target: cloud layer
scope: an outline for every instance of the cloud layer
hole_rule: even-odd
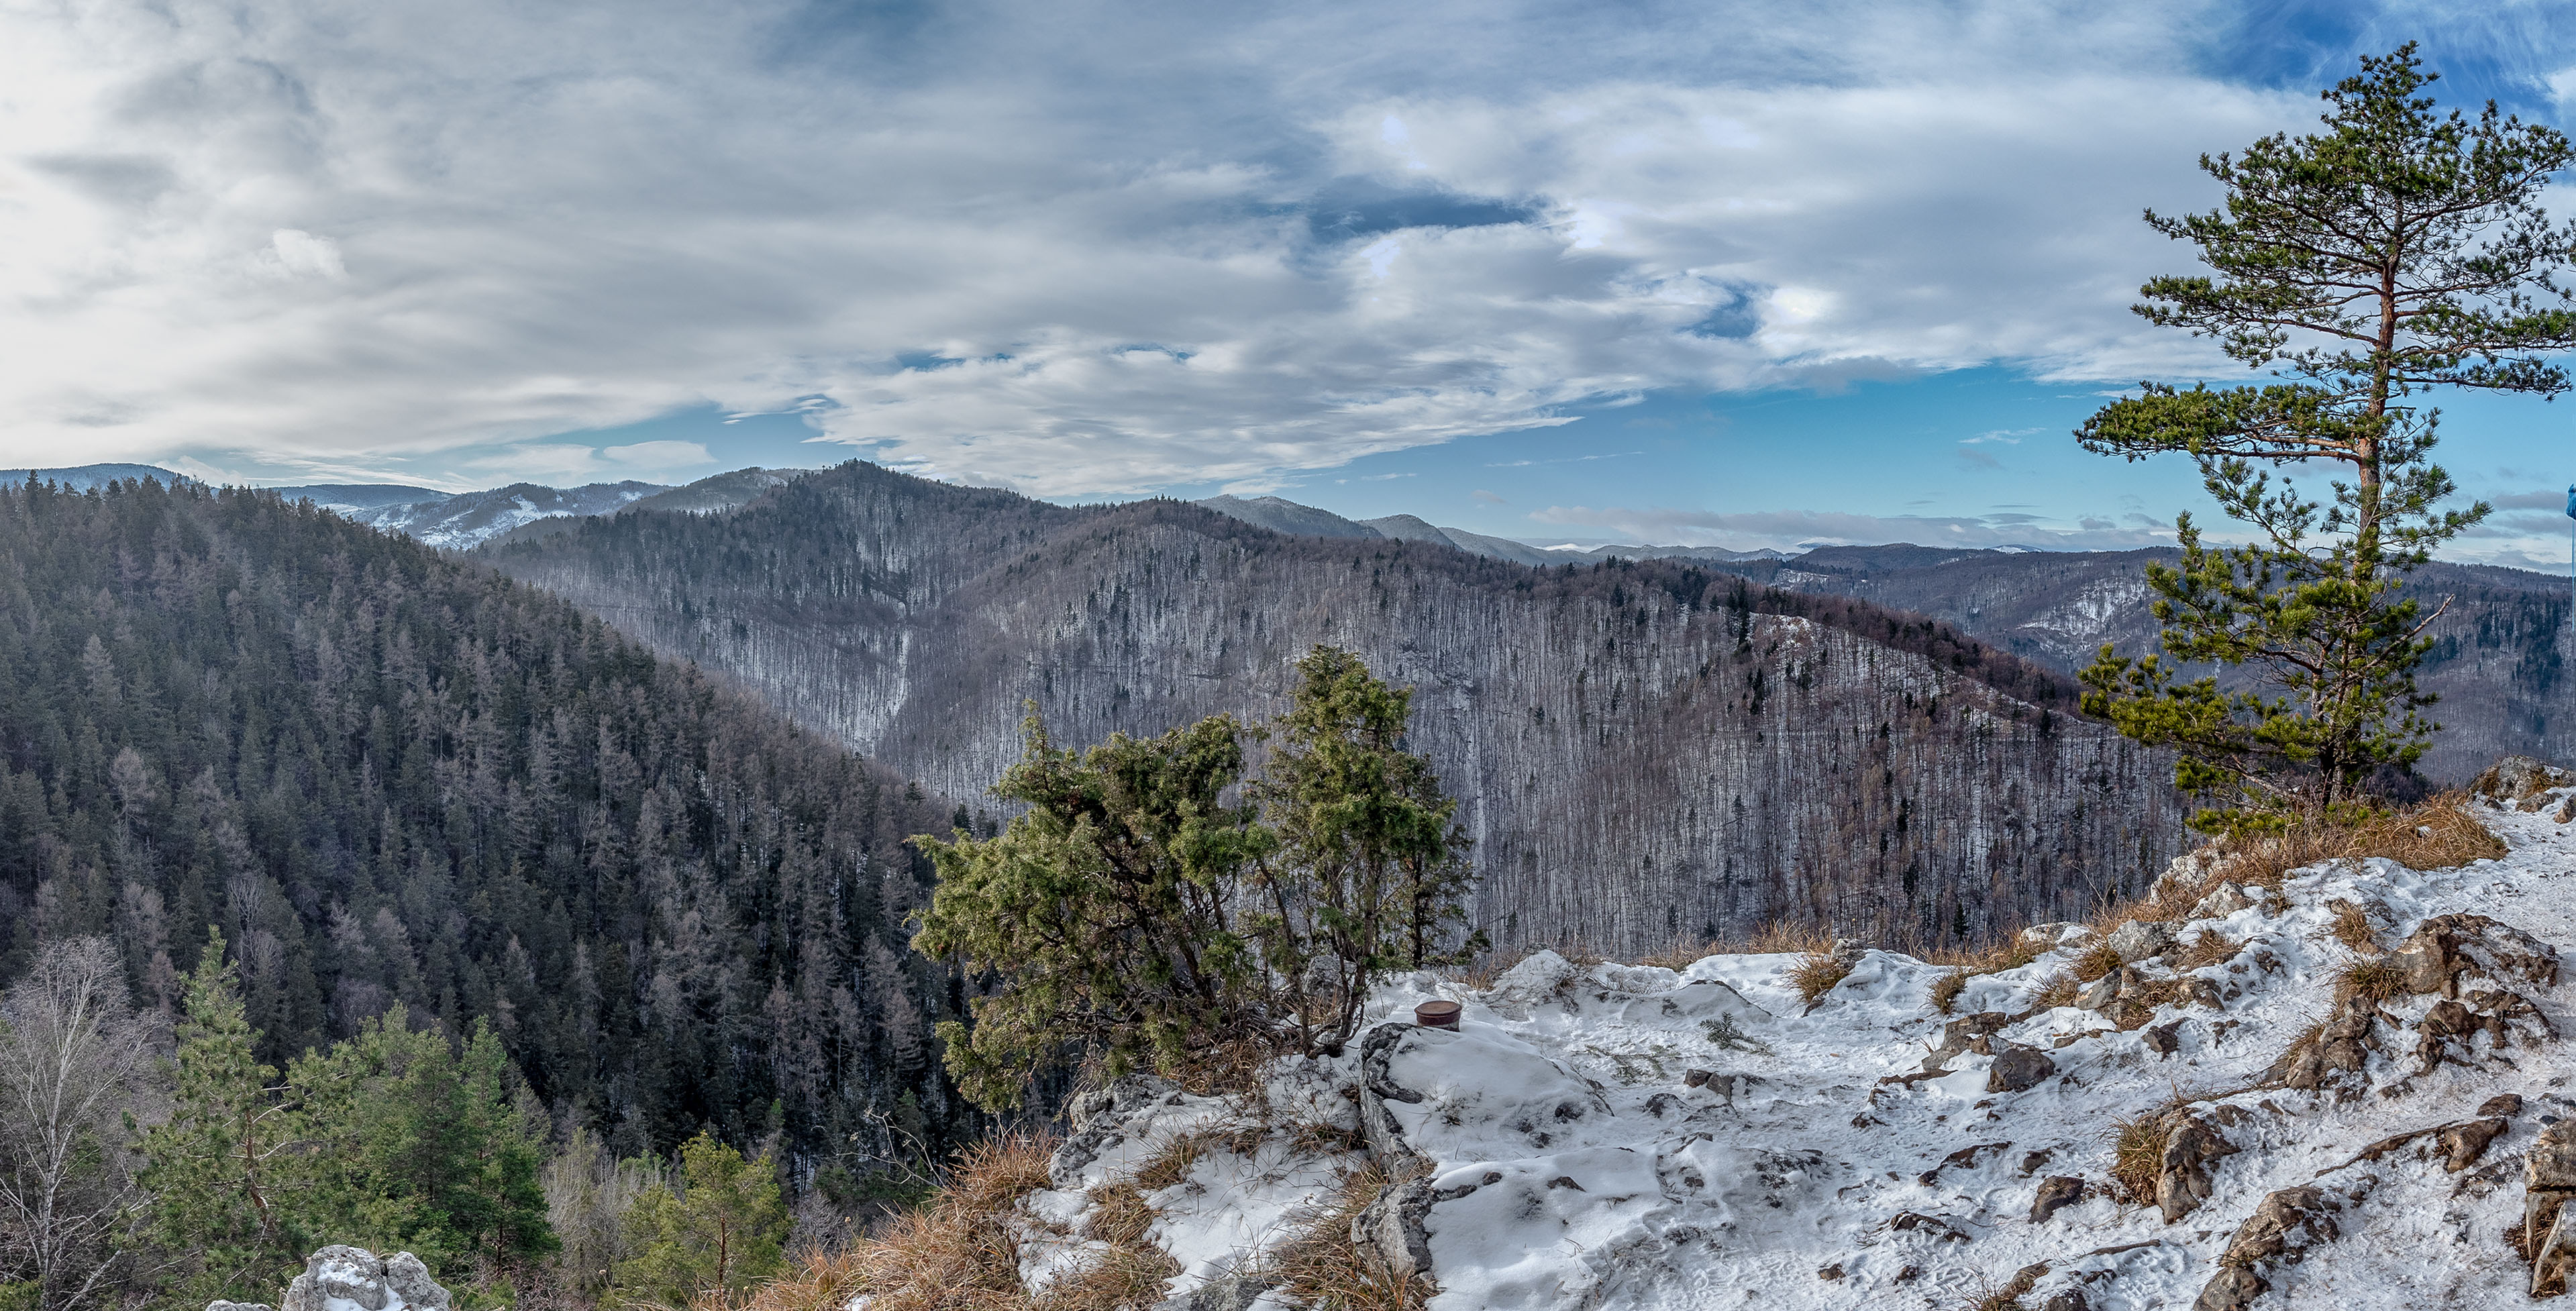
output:
[[[2189,159],[2307,117],[2306,98],[2249,90],[2192,71],[2197,6],[1642,4],[1616,22],[1574,6],[1314,4],[1252,20],[1218,6],[997,3],[920,8],[656,3],[425,6],[334,0],[0,5],[0,265],[0,464],[134,458],[462,483],[564,470],[662,478],[706,472],[665,443],[575,454],[543,439],[703,404],[772,411],[805,401],[821,436],[902,468],[1062,496],[1224,481],[1249,490],[1375,452],[1563,422],[1568,406],[1663,388],[1733,389],[2012,362],[2051,377],[2122,379],[2189,368],[2206,356],[2125,313],[2139,278],[2177,258],[2135,220],[2141,205],[2203,194]]]

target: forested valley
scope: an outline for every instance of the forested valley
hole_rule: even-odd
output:
[[[1417,542],[1291,537],[1168,499],[1072,508],[850,462],[791,482],[728,514],[626,513],[478,553],[673,655],[727,671],[799,720],[960,797],[980,794],[1016,756],[1024,701],[1069,742],[1159,732],[1215,712],[1258,713],[1283,705],[1290,663],[1317,642],[1352,650],[1392,683],[1416,689],[1415,739],[1459,801],[1480,876],[1471,919],[1500,946],[1550,943],[1632,955],[1784,921],[1925,944],[1967,942],[2010,923],[2062,918],[2145,883],[2175,851],[2180,829],[2164,758],[2075,715],[2071,680],[1939,623],[1855,599],[1780,590],[1688,560],[1622,561],[1538,569]]]
[[[538,1226],[618,1208],[659,1186],[672,1151],[701,1133],[773,1160],[789,1196],[821,1224],[981,1127],[939,1076],[930,1026],[955,1003],[944,976],[908,951],[905,915],[927,899],[928,863],[904,839],[952,828],[956,807],[528,586],[275,495],[139,482],[78,495],[37,483],[0,490],[0,957],[12,1089],[28,1087],[30,1048],[85,1023],[151,1055],[91,1073],[119,1089],[116,1104],[80,1123],[37,1123],[23,1104],[5,1113],[0,1303],[35,1311],[206,1291],[212,1257],[173,1251],[172,1199],[221,1194],[223,1150],[182,1170],[119,1126],[314,1116],[300,1154],[355,1163],[306,1181],[315,1215],[365,1215],[373,1239],[449,1253],[451,1282],[596,1292],[606,1267],[557,1282],[539,1259],[601,1263],[603,1250]],[[207,1055],[168,1079],[172,1038]]]

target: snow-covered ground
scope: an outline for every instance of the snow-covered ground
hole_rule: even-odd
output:
[[[2094,944],[2079,934],[2026,966],[1972,979],[1943,1016],[1929,996],[1944,968],[1872,949],[1810,1010],[1788,980],[1796,955],[1713,955],[1682,971],[1531,957],[1483,992],[1427,974],[1399,978],[1372,1001],[1373,1029],[1343,1057],[1278,1071],[1265,1106],[1193,1098],[1140,1081],[1098,1100],[1031,1209],[1053,1228],[1076,1234],[1099,1193],[1187,1134],[1198,1148],[1184,1175],[1143,1194],[1159,1216],[1147,1235],[1181,1264],[1173,1307],[1221,1273],[1258,1270],[1263,1252],[1311,1218],[1367,1156],[1423,1175],[1370,1218],[1378,1251],[1427,1263],[1434,1309],[1971,1307],[2034,1265],[2018,1294],[2026,1311],[2325,1305],[2361,1311],[2523,1305],[2530,1267],[2507,1241],[2523,1227],[2524,1156],[2543,1128],[2576,1111],[2563,1051],[2544,1031],[2576,1024],[2552,961],[2500,928],[2467,950],[2483,962],[2443,995],[2402,990],[2381,1005],[2338,1003],[2336,977],[2361,954],[2331,936],[2339,902],[2359,908],[2392,951],[2436,915],[2488,916],[2562,950],[2576,943],[2576,825],[2554,822],[2551,805],[2535,813],[2481,810],[2511,855],[2424,874],[2381,860],[2310,868],[2243,908],[2168,927],[2182,945],[2213,931],[2238,945],[2223,961],[2186,969],[2182,950],[2136,964],[2130,979],[2177,1000],[2144,1009],[2035,1008],[2038,992]],[[2111,1177],[2118,1124],[2178,1103],[2159,1205],[2133,1203]],[[2230,1299],[2201,1300],[2238,1231],[2274,1193],[2315,1184],[2272,1208],[2290,1227]],[[1038,1235],[1025,1251],[1024,1273],[1038,1282],[1085,1259],[1080,1238]],[[1439,996],[1465,1004],[1456,1034],[1409,1025],[1414,1004]],[[2282,1060],[2297,1039],[2333,1019],[2303,1073]],[[2447,1126],[2453,1131],[2356,1157],[2392,1136]],[[2034,1219],[2043,1185],[2061,1205]],[[1926,1073],[1948,1030],[1954,1054]],[[1350,1149],[1352,1130],[1369,1130],[1370,1153]]]

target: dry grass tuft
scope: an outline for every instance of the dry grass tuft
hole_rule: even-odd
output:
[[[2045,1261],[2022,1268],[2009,1280],[1999,1285],[1993,1284],[1989,1278],[1981,1274],[1975,1278],[1979,1288],[1968,1311],[2026,1311],[2021,1299],[2050,1268]]]
[[[1028,1192],[1048,1186],[1046,1167],[1055,1143],[1039,1135],[1009,1135],[971,1147],[950,1171],[947,1183],[927,1208],[899,1216],[884,1237],[861,1241],[841,1253],[808,1257],[805,1269],[763,1286],[751,1296],[745,1311],[841,1311],[854,1296],[869,1295],[871,1311],[1036,1311],[1019,1279],[1020,1201]]]
[[[1291,1301],[1312,1311],[1418,1311],[1431,1291],[1422,1280],[1396,1277],[1363,1256],[1351,1238],[1352,1221],[1387,1188],[1400,1181],[1373,1164],[1347,1175],[1343,1188],[1290,1239],[1272,1250],[1265,1262],[1264,1272],[1283,1278],[1281,1289]]]
[[[1957,999],[1962,992],[1970,976],[1965,969],[1955,969],[1934,980],[1929,991],[1930,1001],[1937,1013],[1947,1015],[1952,1013]]]
[[[2074,1005],[2080,993],[2079,983],[2071,976],[2061,973],[2053,976],[2043,983],[2034,995],[2032,1004],[2041,1010]]]
[[[1094,1188],[1088,1195],[1093,1209],[1084,1226],[1084,1236],[1116,1245],[1126,1245],[1140,1242],[1157,1217],[1143,1196],[1143,1190],[1135,1181],[1117,1181]]]
[[[2215,929],[2206,929],[2195,936],[2185,949],[2181,958],[2182,968],[2187,970],[2226,963],[2234,958],[2241,949],[2241,944]]]
[[[2083,982],[2090,983],[2120,969],[2123,963],[2118,953],[2106,942],[2098,942],[2077,957],[2073,966],[2076,978]]]
[[[2333,917],[2325,932],[2330,937],[2356,953],[2375,954],[2381,950],[2376,927],[2361,906],[2349,900],[2337,899],[2332,902]]]
[[[1810,950],[1788,973],[1789,980],[1807,1006],[1811,1009],[1852,971],[1852,962],[1834,954],[1829,945],[1821,950]]]
[[[1261,1070],[1275,1053],[1269,1045],[1251,1037],[1219,1042],[1189,1054],[1180,1068],[1165,1073],[1168,1078],[1192,1095],[1216,1097],[1237,1096],[1254,1092],[1261,1087]]]
[[[2175,1115],[2190,1103],[2178,1093],[2172,1099],[2137,1116],[2115,1121],[2113,1128],[2115,1154],[2109,1172],[2128,1202],[2137,1205],[2154,1205],[2165,1152],[2173,1132]]]
[[[2376,1002],[2386,1002],[2406,991],[2407,974],[2403,968],[2383,958],[2367,957],[2348,962],[2337,974],[2335,992],[2338,999],[2361,996]]]
[[[1180,1265],[1158,1248],[1137,1244],[1123,1244],[1112,1248],[1082,1272],[1054,1281],[1033,1304],[1034,1311],[1124,1311],[1156,1305],[1164,1299],[1167,1280],[1182,1272]]]

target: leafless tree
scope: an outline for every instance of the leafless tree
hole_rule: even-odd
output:
[[[157,1013],[132,1008],[119,954],[106,938],[90,937],[52,943],[41,951],[28,974],[0,998],[0,1259],[38,1286],[40,1311],[62,1311],[104,1301],[123,1279],[130,1243],[120,1242],[140,1209],[125,1119],[149,1095],[160,1028]]]

